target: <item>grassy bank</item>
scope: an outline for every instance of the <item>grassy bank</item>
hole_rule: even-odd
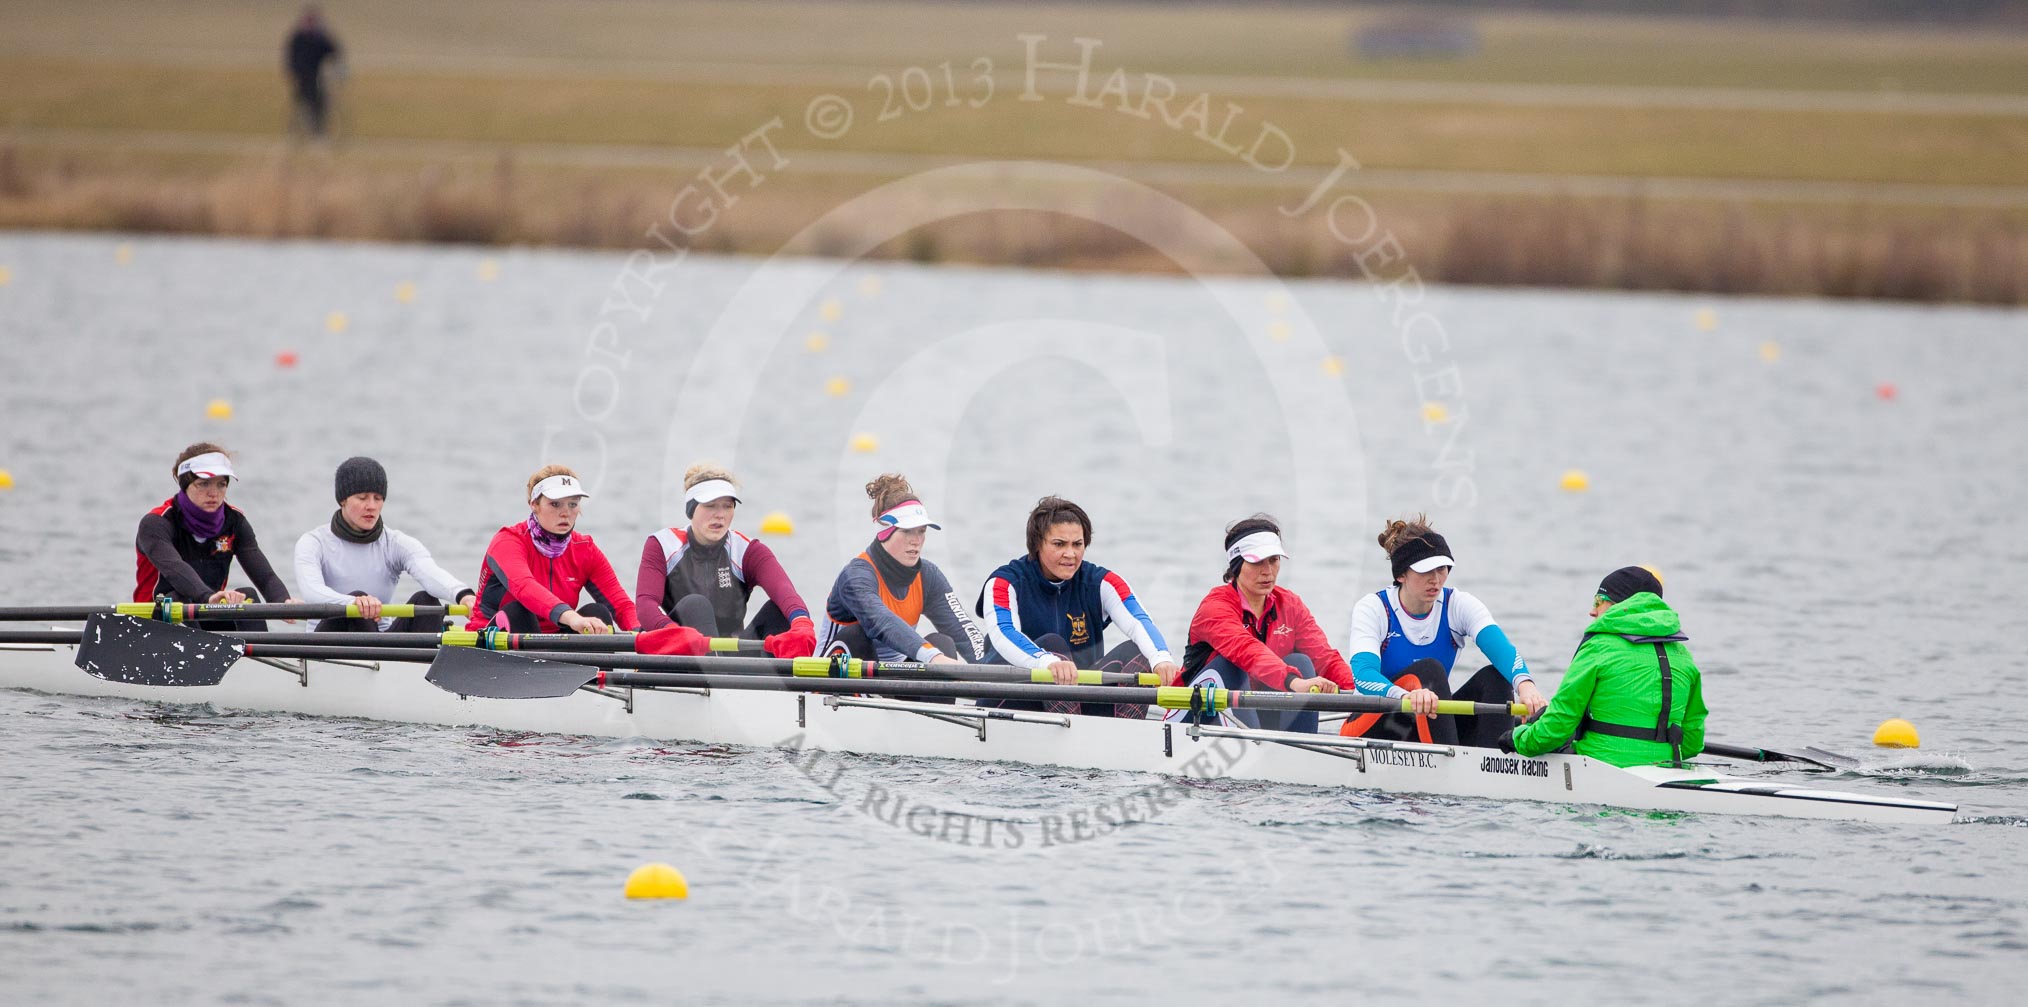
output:
[[[2028,304],[2028,212],[1795,205],[1722,206],[1704,202],[1396,194],[1373,196],[1373,203],[1422,276],[1430,281]],[[663,218],[678,181],[661,171],[529,167],[508,156],[485,162],[432,163],[364,162],[313,151],[261,157],[154,159],[129,155],[89,159],[0,147],[0,228],[47,227],[262,237],[559,245],[624,249],[642,246],[646,229]],[[950,214],[939,222],[879,246],[879,257],[1164,272],[1178,267],[1129,237],[1067,214],[962,211],[990,200],[983,192],[948,194]],[[699,242],[707,250],[756,254],[831,254],[859,244],[859,234],[884,234],[885,221],[843,214],[827,231],[790,240],[880,179],[814,176],[764,187],[742,198]],[[1358,277],[1359,267],[1314,219],[1291,222],[1255,191],[1208,187],[1169,188],[1285,275]],[[1149,227],[1164,228],[1163,209],[1127,207]],[[1080,193],[1062,193],[1064,206],[1077,207]]]
[[[85,10],[47,0],[17,0],[0,53],[0,204],[0,227],[636,248],[677,192],[730,143],[777,116],[794,170],[778,171],[700,239],[713,249],[767,255],[870,186],[950,161],[1039,160],[1095,165],[1149,181],[1239,236],[1271,267],[1290,274],[1352,276],[1358,268],[1316,222],[1279,214],[1346,150],[1370,173],[1361,184],[1424,277],[1439,281],[2028,303],[2028,77],[2028,39],[2015,36],[1624,18],[1479,17],[1483,53],[1469,60],[1362,63],[1344,55],[1347,34],[1374,14],[1321,7],[859,3],[748,4],[631,0],[490,0],[479,9],[427,0],[357,0],[331,12],[352,59],[337,145],[292,146],[278,139],[286,113],[274,52],[287,18],[258,0],[114,1]],[[880,254],[935,260],[1150,270],[1175,267],[1122,235],[1063,214],[994,213],[991,184],[946,194],[942,222],[882,245]],[[1292,170],[1264,174],[1140,103],[1147,72],[1184,80],[1171,113],[1205,90],[1214,116],[1241,105],[1239,138],[1268,123],[1290,138]],[[1072,102],[1069,78],[1042,78],[1043,101],[1021,102],[1024,31],[1051,37],[1051,59],[1072,59],[1072,36],[1102,39],[1099,73],[1126,69],[1130,93],[1093,108]],[[842,135],[817,139],[804,127],[803,110],[825,93],[849,99],[858,118]],[[896,108],[873,80],[916,66],[933,89],[919,108]],[[847,215],[791,251],[823,253],[885,225]],[[1499,82],[1553,86],[1530,98]],[[1339,85],[1377,80],[1393,88],[1348,90]]]

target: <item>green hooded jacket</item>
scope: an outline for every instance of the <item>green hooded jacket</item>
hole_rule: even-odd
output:
[[[1664,637],[1681,633],[1678,615],[1653,593],[1641,592],[1613,606],[1590,625],[1548,708],[1537,721],[1514,730],[1513,741],[1516,754],[1533,757],[1557,750],[1569,742],[1587,713],[1596,721],[1633,727],[1654,726],[1661,703],[1660,665],[1654,643],[1633,643],[1625,637]],[[1681,754],[1686,760],[1702,752],[1707,711],[1701,695],[1701,676],[1687,646],[1681,642],[1663,643],[1671,669],[1671,723],[1682,725]],[[1673,760],[1669,744],[1589,732],[1574,743],[1575,752],[1617,766],[1665,764]]]

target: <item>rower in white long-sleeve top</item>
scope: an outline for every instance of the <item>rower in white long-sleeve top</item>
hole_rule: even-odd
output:
[[[318,631],[441,631],[442,618],[382,618],[381,604],[392,601],[400,577],[406,573],[425,589],[409,597],[410,604],[473,603],[474,591],[435,562],[429,550],[415,538],[385,525],[382,513],[389,482],[384,467],[371,457],[352,457],[340,464],[335,473],[334,486],[338,507],[328,525],[304,533],[296,544],[295,563],[300,598],[311,603],[358,604],[361,617],[322,620],[313,627]]]

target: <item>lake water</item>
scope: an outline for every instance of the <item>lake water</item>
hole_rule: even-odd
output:
[[[1496,290],[1433,290],[1407,328],[1374,288],[1343,283],[1129,277],[860,263],[697,258],[640,280],[618,255],[0,234],[0,463],[16,484],[0,496],[0,604],[109,603],[131,590],[134,520],[174,491],[170,460],[190,440],[218,439],[238,455],[233,494],[284,571],[296,535],[329,519],[332,468],[355,452],[378,456],[392,473],[387,517],[468,578],[491,531],[521,517],[524,478],[546,460],[575,464],[595,489],[584,522],[629,580],[644,536],[680,518],[680,469],[704,457],[731,463],[746,485],[740,528],[780,510],[797,526],[774,546],[811,602],[872,532],[860,484],[887,467],[908,472],[943,525],[928,552],[966,593],[1020,548],[1026,507],[1050,491],[1080,500],[1095,517],[1092,559],[1127,574],[1173,642],[1222,568],[1221,527],[1258,509],[1287,519],[1286,576],[1342,644],[1353,600],[1387,581],[1374,535],[1384,517],[1427,510],[1459,554],[1453,584],[1479,595],[1550,682],[1576,643],[1598,577],[1628,562],[1660,567],[1703,667],[1714,738],[1853,751],[1865,770],[1795,779],[1960,802],[1959,822],[1933,829],[1679,816],[1208,782],[1155,821],[1064,850],[983,850],[897,830],[816,785],[781,752],[310,719],[0,691],[0,984],[8,1002],[689,1002],[983,1003],[1397,995],[1436,999],[2007,1002],[2028,973],[2028,708],[2014,644],[2028,611],[2027,312]],[[1131,796],[1149,781],[1132,775],[866,757],[846,771],[922,803],[1022,821]],[[651,859],[677,864],[693,887],[686,903],[627,903],[618,894],[628,870]],[[1896,715],[1922,729],[1920,754],[1871,749],[1872,727]],[[1559,488],[1568,469],[1588,474],[1587,493]]]

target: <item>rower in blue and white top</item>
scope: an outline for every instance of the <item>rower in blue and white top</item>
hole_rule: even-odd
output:
[[[294,563],[302,600],[315,603],[357,604],[361,617],[320,620],[312,628],[317,631],[401,631],[441,632],[443,617],[382,618],[381,605],[392,600],[401,576],[406,573],[424,588],[407,599],[415,605],[470,604],[476,600],[473,590],[437,564],[428,549],[411,536],[385,526],[382,513],[389,480],[382,465],[370,457],[352,457],[340,464],[333,481],[338,507],[328,524],[305,533],[297,541]]]
[[[984,618],[994,662],[1049,672],[1058,684],[1076,684],[1078,669],[1156,673],[1164,685],[1174,684],[1181,672],[1162,635],[1123,576],[1084,559],[1092,534],[1091,519],[1079,505],[1057,496],[1043,497],[1029,513],[1026,529],[1027,554],[1002,565],[987,580],[976,607]],[[1043,708],[1058,712],[1145,718],[1146,707],[1128,704],[1050,704]],[[1129,638],[1107,652],[1102,634],[1108,625],[1117,626]]]
[[[1547,706],[1525,663],[1484,604],[1469,593],[1445,586],[1454,563],[1449,545],[1419,514],[1414,521],[1393,520],[1377,538],[1389,557],[1395,582],[1390,588],[1361,598],[1354,607],[1348,650],[1360,693],[1411,698],[1415,714],[1368,714],[1346,720],[1341,735],[1492,747],[1501,733],[1515,726],[1512,717],[1492,716],[1458,718],[1432,715],[1438,700],[1456,699],[1482,703],[1522,702],[1536,712]],[[1458,653],[1467,642],[1475,645],[1492,661],[1457,690],[1451,689],[1448,678]]]

